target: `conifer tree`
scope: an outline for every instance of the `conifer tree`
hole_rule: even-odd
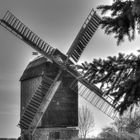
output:
[[[114,101],[113,103],[116,108],[120,113],[122,115],[125,111],[129,109],[132,110],[134,106],[135,105],[139,105],[140,97],[140,56],[137,56],[133,54],[127,55],[121,53],[117,56],[112,57],[108,57],[107,59],[95,59],[90,63],[85,62],[81,66],[77,66],[83,75],[84,79],[93,84],[100,86],[99,88],[103,91],[103,96],[110,96],[112,97]],[[119,46],[120,42],[124,41],[125,37],[128,37],[129,41],[134,40],[135,36],[135,32],[138,31],[140,34],[140,0],[113,0],[113,1],[112,5],[102,5],[98,6],[98,9],[101,10],[103,16],[102,20],[101,25],[103,29],[104,29],[106,34],[114,34],[114,35],[117,40],[117,43]],[[106,12],[110,11],[110,16],[106,16]]]
[[[111,96],[114,101],[113,103],[116,108],[120,113],[122,115],[126,110],[130,108],[133,109],[133,106],[137,104],[138,105],[139,105],[140,97],[140,57],[133,54],[125,55],[121,53],[120,52],[118,56],[111,57],[110,55],[107,59],[95,59],[90,63],[84,62],[79,68],[78,66],[79,70],[83,74],[83,78],[89,82],[89,83],[97,85],[103,93],[103,96]]]
[[[97,7],[98,10],[99,8],[104,16],[101,23],[102,27],[105,31],[106,34],[111,34],[113,33],[115,38],[117,39],[117,43],[119,46],[120,42],[124,41],[125,37],[127,36],[129,40],[129,41],[134,40],[135,36],[135,32],[137,28],[138,30],[136,31],[140,32],[140,0],[133,0],[135,1],[129,0],[114,0],[112,4],[113,5],[101,5]],[[105,16],[106,12],[110,12],[111,13],[110,16]]]

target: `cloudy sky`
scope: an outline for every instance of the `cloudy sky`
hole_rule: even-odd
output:
[[[43,39],[52,46],[59,49],[65,54],[78,32],[87,16],[92,8],[96,8],[97,5],[103,4],[107,4],[111,3],[111,0],[0,0],[0,15],[2,16],[6,10],[10,10],[15,15],[24,23]],[[30,60],[31,60],[35,57],[31,55],[34,50],[0,26],[0,137],[18,137],[20,134],[20,129],[16,126],[19,120],[20,96],[20,84],[19,79]],[[98,29],[82,56],[79,62],[88,61],[92,61],[93,58],[104,58],[109,55],[115,55],[119,52],[129,53],[134,52],[139,49],[138,45],[139,37],[137,37],[134,41],[130,43],[127,41],[119,46],[116,46],[116,42],[113,36],[109,36],[105,35],[103,30]],[[95,133],[99,131],[101,126],[107,125],[111,120],[96,109],[94,107],[92,110],[95,114]]]

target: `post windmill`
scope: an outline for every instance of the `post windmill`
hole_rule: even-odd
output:
[[[94,85],[92,85],[82,77],[82,76],[77,70],[75,65],[78,61],[85,48],[100,24],[101,19],[96,13],[93,9],[92,9],[80,30],[77,36],[66,54],[64,54],[57,49],[54,48],[44,41],[38,36],[33,32],[8,10],[0,21],[1,26],[5,28],[20,39],[22,40],[42,55],[43,57],[37,59],[32,62],[28,65],[26,70],[21,79],[22,80],[30,77],[35,78],[32,74],[37,75],[35,76],[41,75],[40,83],[36,86],[34,86],[33,92],[30,96],[30,99],[25,101],[21,100],[24,103],[21,103],[21,118],[19,124],[21,129],[21,133],[22,139],[35,139],[34,136],[38,132],[39,128],[44,127],[50,128],[55,127],[56,129],[49,129],[48,139],[60,139],[67,139],[66,136],[62,136],[61,131],[57,130],[57,126],[58,127],[62,127],[65,132],[71,137],[77,132],[75,129],[71,129],[71,127],[77,127],[78,123],[78,94],[80,95],[93,105],[110,117],[114,119],[118,113],[116,111],[114,114],[114,107],[112,103],[114,101],[108,96],[103,96],[103,93]],[[60,111],[58,107],[57,109],[61,112],[56,117],[56,121],[60,114],[61,118],[66,112],[69,114],[63,117],[68,118],[68,123],[66,123],[64,118],[60,125],[59,122],[50,122],[45,119],[49,118],[55,121],[52,117],[52,116],[56,115],[56,109],[55,105],[58,105],[62,103],[62,96],[65,91],[71,97],[66,96],[64,100],[64,104],[59,106],[64,109]],[[41,68],[39,73],[37,69],[32,69],[36,66],[39,66],[39,63],[43,64],[47,65],[46,69]],[[62,88],[66,90],[60,95],[58,91]],[[67,101],[71,103],[71,107],[67,112],[68,107]],[[51,111],[54,111],[54,115],[50,116]],[[69,113],[74,109],[75,113]],[[40,138],[41,140],[45,140],[47,138]],[[21,98],[25,98],[23,94]],[[59,97],[55,97],[56,93]],[[53,101],[57,101],[54,104]],[[29,76],[27,76],[27,71]],[[57,100],[52,100],[55,98]],[[67,106],[65,109],[65,105]],[[68,83],[65,82],[68,81]],[[54,124],[57,123],[57,125]]]

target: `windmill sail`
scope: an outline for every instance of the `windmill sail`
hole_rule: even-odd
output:
[[[37,51],[44,55],[45,56],[51,59],[52,58],[51,56],[55,50],[54,48],[49,45],[49,44],[44,41],[33,32],[25,25],[16,17],[9,11],[8,10],[0,21],[0,24],[9,31],[22,40],[26,43],[28,44]]]
[[[96,12],[92,9],[90,13],[84,23],[76,38],[75,39],[67,53],[69,59],[70,58],[71,58],[76,62],[78,61],[82,53],[89,42],[93,35],[97,29],[101,21],[100,17],[96,14]]]
[[[115,110],[115,106],[113,104],[113,99],[109,96],[104,96],[102,91],[96,86],[95,85],[90,83],[86,80],[85,81],[84,77],[79,73],[80,72],[75,69],[77,68],[72,66],[74,65],[70,65],[66,68],[65,69],[68,73],[74,77],[75,77],[76,81],[75,79],[72,84],[70,86],[71,89],[77,93],[76,90],[77,92],[77,88],[76,86],[78,82],[78,94],[83,97],[83,98],[89,102],[104,113],[111,118],[114,119],[118,117],[118,111]]]
[[[103,94],[96,86],[92,85],[83,79],[79,79],[77,82],[77,80],[72,83],[71,88],[72,89],[75,91],[76,91],[76,84],[78,81],[78,91],[79,95],[89,102],[104,113],[111,118],[114,119],[118,117],[118,113],[119,112],[115,111],[115,108],[112,103],[113,103],[113,99],[112,98],[108,96],[104,97],[102,96]]]
[[[19,126],[28,133],[29,132],[33,135],[38,125],[46,110],[54,95],[61,83],[61,80],[59,80],[59,77],[61,73],[60,71],[59,73],[54,80],[44,75],[43,79],[40,85],[35,93],[32,97],[23,114],[19,123]]]

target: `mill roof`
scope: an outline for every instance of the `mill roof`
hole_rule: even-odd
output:
[[[46,63],[51,63],[51,61],[46,58],[42,56],[39,56],[37,57],[30,62],[25,69],[20,79],[20,81],[26,80],[32,78],[40,76],[44,74],[44,71],[46,67]]]

